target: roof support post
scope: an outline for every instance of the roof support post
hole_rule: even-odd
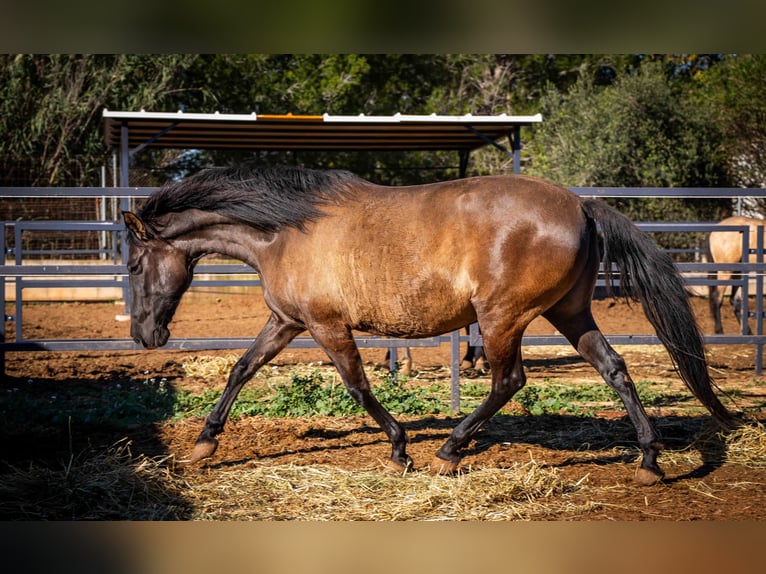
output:
[[[519,174],[521,169],[520,157],[521,143],[520,126],[516,125],[513,129],[513,133],[509,134],[509,138],[512,151],[513,163],[513,173]]]
[[[467,168],[469,160],[470,152],[469,150],[461,150],[457,153],[459,153],[459,178],[465,178],[467,173]]]
[[[129,130],[127,122],[123,122],[121,126],[120,153],[120,187],[129,187],[129,163],[130,157],[128,140],[129,142]]]
[[[129,168],[130,162],[129,143],[129,130],[127,122],[123,122],[121,126],[120,153],[120,186],[124,188],[129,187]],[[128,257],[128,240],[127,231],[121,233],[120,252],[121,262],[127,265]],[[125,277],[122,277],[123,287],[123,301],[125,305],[125,312],[128,313],[130,306],[130,294],[128,282]],[[120,212],[127,211],[130,209],[130,201],[128,197],[122,197],[120,200]]]

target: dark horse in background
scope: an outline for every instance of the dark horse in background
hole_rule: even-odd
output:
[[[711,262],[722,263],[738,263],[743,261],[742,253],[743,247],[742,231],[715,231],[710,233],[708,243],[709,254]],[[748,244],[750,249],[755,249],[757,245],[757,227],[766,225],[766,221],[759,219],[742,216],[732,216],[721,221],[718,225],[725,226],[748,226]],[[715,333],[722,334],[721,307],[727,287],[720,287],[716,285],[709,285],[709,305],[714,324]],[[742,295],[739,285],[731,285],[730,300],[737,321],[742,325]],[[741,278],[741,273],[730,271],[715,271],[710,273],[711,278],[719,278],[724,280]],[[745,261],[751,262],[756,260],[754,254],[749,253]]]
[[[613,262],[619,267],[622,292],[639,300],[689,389],[723,427],[734,426],[735,417],[722,405],[712,390],[702,340],[693,316],[683,282],[670,258],[623,216],[599,200],[585,199],[547,181],[517,175],[480,177],[409,187],[381,187],[344,171],[316,171],[296,168],[264,169],[245,165],[208,170],[153,192],[138,213],[123,214],[130,236],[131,336],[146,348],[162,347],[169,338],[168,324],[190,283],[196,263],[206,254],[221,253],[249,264],[260,274],[265,301],[272,313],[257,338],[233,368],[223,394],[207,418],[190,459],[197,461],[213,455],[231,408],[244,383],[298,335],[307,330],[333,362],[349,392],[386,433],[392,443],[391,466],[401,471],[412,466],[405,431],[372,394],[352,331],[407,338],[431,337],[479,322],[491,371],[491,389],[485,401],[457,425],[430,465],[431,472],[454,472],[471,437],[526,383],[521,354],[523,331],[540,314],[553,324],[618,393],[637,432],[643,458],[634,478],[641,484],[654,484],[664,475],[656,460],[663,446],[638,397],[622,357],[606,341],[591,315],[591,300],[600,262],[597,224],[603,237],[603,250],[609,282]]]

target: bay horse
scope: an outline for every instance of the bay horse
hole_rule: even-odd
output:
[[[710,233],[708,241],[709,254],[712,262],[721,263],[738,263],[743,261],[742,252],[742,233],[737,231],[715,231]],[[709,296],[708,300],[716,334],[722,334],[721,308],[727,286],[708,285]],[[749,249],[757,248],[757,227],[766,225],[765,220],[742,216],[732,216],[722,220],[718,225],[725,226],[747,226],[749,230]],[[731,285],[730,300],[737,321],[742,325],[742,294],[738,285]],[[714,271],[709,274],[709,278],[715,279],[720,278],[724,280],[733,279],[738,279],[742,276],[739,272],[725,271]],[[753,254],[748,254],[746,261],[755,261]]]
[[[149,349],[163,346],[170,336],[168,326],[201,257],[215,252],[245,262],[257,270],[271,314],[256,339],[233,367],[223,393],[206,420],[189,459],[193,463],[213,455],[233,403],[244,384],[301,332],[308,331],[333,362],[351,396],[365,409],[387,435],[393,448],[388,466],[401,472],[412,467],[404,429],[373,395],[351,330],[404,338],[428,337],[450,332],[478,321],[491,371],[491,388],[485,401],[460,422],[436,454],[429,471],[446,474],[454,472],[471,437],[526,383],[521,354],[522,335],[531,321],[540,314],[552,323],[620,396],[636,432],[643,457],[634,477],[639,484],[652,485],[664,476],[657,459],[664,445],[641,404],[623,358],[606,342],[591,313],[591,300],[601,259],[597,229],[600,225],[608,283],[613,282],[612,263],[617,264],[622,292],[639,300],[688,388],[722,426],[733,427],[736,419],[714,395],[700,334],[692,314],[684,284],[672,260],[624,216],[600,200],[582,199],[565,188],[543,180],[520,175],[476,177],[408,187],[381,187],[343,170],[320,171],[297,168],[258,169],[245,163],[234,167],[209,169],[154,191],[137,213],[123,212],[129,235],[130,328],[132,339]]]

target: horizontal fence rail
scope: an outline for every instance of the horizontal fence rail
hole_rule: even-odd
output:
[[[0,265],[1,294],[5,323],[15,323],[15,341],[6,341],[4,333],[0,342],[0,365],[5,371],[5,352],[28,351],[132,351],[142,348],[130,339],[25,339],[23,335],[23,305],[25,289],[56,287],[113,287],[122,290],[124,302],[128,302],[125,231],[122,221],[0,221],[0,230],[4,239],[5,264]],[[735,344],[754,345],[756,350],[756,375],[762,372],[762,348],[766,340],[763,333],[763,278],[765,273],[763,227],[756,246],[750,246],[747,227],[716,225],[712,223],[638,223],[639,227],[648,233],[729,231],[742,232],[744,261],[737,263],[677,263],[689,286],[740,286],[743,294],[743,316],[745,320],[740,333],[729,335],[704,335],[705,344]],[[23,234],[51,232],[97,232],[112,235],[111,247],[100,252],[102,259],[96,263],[86,265],[61,262],[36,263],[23,248]],[[468,333],[456,332],[431,338],[410,340],[372,336],[357,336],[357,344],[364,348],[386,348],[390,350],[392,368],[397,362],[397,349],[403,347],[431,347],[450,344],[451,402],[453,410],[458,411],[460,398],[459,385],[460,346],[466,344],[478,346],[483,343],[478,328],[474,323]],[[715,198],[766,197],[766,189],[714,188],[569,188],[579,195],[595,197],[660,197]],[[124,207],[128,200],[145,198],[156,188],[47,188],[0,188],[0,198],[57,197],[98,197],[119,199]],[[236,263],[202,263],[197,268],[192,286],[261,286],[256,272],[247,265]],[[243,349],[249,347],[254,338],[172,338],[164,348],[174,350],[204,350]],[[604,335],[612,345],[661,344],[654,334]],[[570,345],[561,335],[544,336],[531,335],[523,337],[523,345]],[[6,314],[5,286],[10,284],[16,293],[13,314]],[[295,338],[289,348],[319,348],[310,336]],[[729,271],[740,275],[727,280],[710,278],[708,274],[714,271]],[[14,239],[13,248],[5,244],[10,231]],[[749,297],[755,295],[755,310],[749,310]],[[603,273],[599,274],[597,286],[604,286]],[[745,262],[748,254],[754,254],[755,262]],[[755,292],[751,293],[750,284],[755,281]],[[749,328],[754,318],[754,329]]]

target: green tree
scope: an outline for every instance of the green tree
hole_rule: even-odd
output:
[[[598,85],[608,85],[621,74],[628,73],[640,64],[640,58],[633,56],[612,55],[544,54],[519,55],[499,54],[456,54],[447,56],[445,62],[448,78],[432,93],[433,107],[445,113],[466,113],[495,115],[504,113],[517,115],[534,114],[540,111],[539,101],[547,89],[554,89],[566,93],[582,76],[587,75]],[[513,172],[512,158],[489,146],[472,153],[470,173],[476,175]],[[530,136],[538,127],[522,129],[522,141],[529,141]],[[530,158],[526,149],[522,148],[522,162]]]
[[[668,80],[659,66],[651,64],[641,67],[636,74],[622,76],[612,85],[603,88],[595,85],[591,77],[583,75],[566,94],[552,88],[542,97],[541,106],[545,121],[538,129],[531,145],[534,149],[531,172],[571,186],[716,186],[724,182],[723,158],[716,143],[721,138],[716,124],[683,96]]]
[[[67,55],[0,55],[0,155],[6,164],[26,162],[24,181],[14,182],[18,185],[98,185],[98,170],[105,160],[100,113],[104,107],[115,109],[174,109],[182,88],[182,72],[193,60],[192,56]]]
[[[721,134],[720,144],[726,159],[727,176],[732,186],[761,187],[766,185],[766,93],[766,55],[731,55],[708,73],[694,78],[699,87],[695,95],[695,102],[703,112],[720,126]]]
[[[199,56],[186,75],[189,96],[186,109],[190,111],[275,114],[350,114],[386,115],[397,113],[428,113],[442,110],[432,107],[432,93],[448,79],[442,55],[363,55],[345,54],[333,55],[294,55],[225,55]],[[300,164],[323,168],[344,167],[379,182],[400,184],[435,179],[430,170],[443,164],[443,159],[437,154],[346,152],[277,152],[244,150],[237,152],[205,152],[190,157],[191,161],[177,166],[186,173],[205,165],[226,163],[244,158],[255,159],[267,164],[281,163]],[[457,165],[456,156],[451,163]]]
[[[721,137],[717,123],[705,114],[686,93],[684,82],[674,80],[664,62],[649,62],[642,65],[632,73],[624,74],[607,86],[597,86],[591,75],[583,74],[566,94],[550,88],[540,102],[545,120],[536,132],[530,145],[532,160],[528,172],[568,186],[661,187],[710,187],[725,185],[725,162],[718,143]],[[641,199],[609,200],[635,221],[709,221],[719,219],[729,211],[730,203],[725,200]],[[664,236],[657,239],[667,248],[688,248],[699,246],[702,237]]]

